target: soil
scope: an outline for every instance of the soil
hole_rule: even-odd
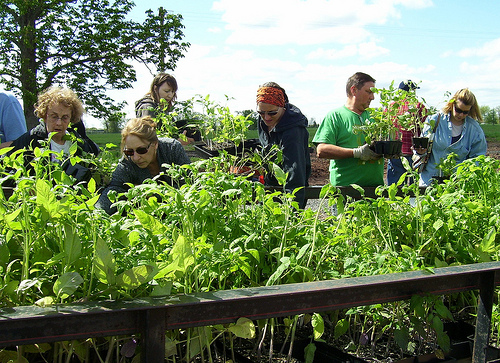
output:
[[[311,175],[309,179],[309,185],[311,186],[326,185],[329,181],[329,159],[321,159],[317,158],[315,150],[312,151],[310,155],[311,159]],[[495,140],[491,140],[487,138],[488,146],[486,155],[500,160],[500,141]]]

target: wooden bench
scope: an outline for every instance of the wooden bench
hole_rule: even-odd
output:
[[[490,329],[493,298],[495,286],[500,285],[500,261],[434,269],[434,274],[427,271],[418,271],[313,282],[190,294],[161,298],[145,298],[126,301],[105,301],[57,305],[48,307],[24,306],[0,309],[0,347],[119,335],[142,334],[142,361],[150,363],[164,362],[166,330],[232,323],[242,316],[253,320],[343,309],[359,306],[405,300],[416,294],[425,295],[443,295],[479,289],[479,299],[473,353],[473,362],[485,362]]]

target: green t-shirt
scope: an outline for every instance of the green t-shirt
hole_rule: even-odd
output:
[[[313,143],[317,144],[324,143],[331,144],[347,148],[355,148],[365,144],[364,134],[360,132],[355,134],[352,126],[364,124],[365,120],[370,118],[369,112],[365,111],[360,115],[350,110],[347,107],[343,106],[329,112],[325,117],[314,136]],[[384,174],[384,158],[373,161],[364,161],[354,158],[346,158],[348,159],[330,160],[330,181],[332,185],[339,186],[348,186],[351,184],[356,184],[362,186],[376,186],[384,184],[383,178]]]

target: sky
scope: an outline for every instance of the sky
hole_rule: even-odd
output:
[[[233,112],[256,108],[255,95],[260,84],[271,81],[278,82],[286,91],[291,103],[300,108],[310,121],[321,122],[328,111],[344,104],[346,99],[345,87],[347,79],[357,71],[368,73],[375,79],[377,88],[387,88],[394,81],[397,87],[402,80],[409,79],[420,84],[417,93],[429,106],[442,107],[449,94],[467,86],[475,94],[480,106],[500,107],[500,27],[498,23],[500,0],[332,0],[214,0],[136,0],[136,6],[129,15],[133,21],[142,22],[148,9],[157,10],[160,6],[183,17],[185,40],[191,45],[172,73],[178,82],[178,100],[185,100],[200,94],[230,107]],[[126,101],[127,118],[134,117],[134,102],[147,92],[154,75],[144,67],[136,66],[138,81],[134,83],[132,89],[109,92],[116,101]],[[377,107],[377,98],[371,105]]]

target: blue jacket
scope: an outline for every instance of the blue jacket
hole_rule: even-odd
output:
[[[289,173],[285,188],[287,192],[291,193],[295,188],[308,186],[308,180],[311,173],[311,165],[309,147],[309,134],[307,129],[308,123],[307,119],[296,106],[289,103],[285,104],[285,112],[274,129],[269,132],[267,127],[260,116],[258,125],[259,139],[263,148],[264,155],[266,155],[268,150],[274,145],[278,145],[281,149],[283,153],[283,161],[280,166],[285,173]],[[296,195],[296,199],[300,207],[304,208],[306,203],[305,196],[305,191],[303,187]],[[271,186],[280,186],[273,174],[267,173],[265,177],[265,184]]]
[[[0,92],[0,142],[11,141],[15,140],[23,134],[27,132],[26,122],[21,105],[15,96],[9,93]]]
[[[466,117],[463,127],[462,133],[459,140],[451,145],[451,127],[450,114],[441,114],[441,118],[434,137],[432,151],[428,162],[424,170],[421,174],[422,182],[428,185],[432,176],[440,176],[440,170],[435,167],[452,152],[457,154],[456,160],[457,164],[480,155],[485,155],[487,150],[487,145],[484,133],[478,122],[469,116]],[[429,136],[432,130],[429,121],[433,124],[437,121],[438,114],[428,118],[423,131],[423,136]]]

